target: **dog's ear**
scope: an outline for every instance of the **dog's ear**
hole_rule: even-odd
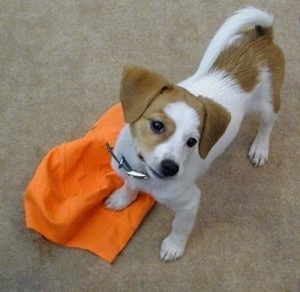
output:
[[[208,154],[211,149],[217,142],[224,133],[231,119],[231,115],[224,107],[210,99],[206,98],[200,97],[203,104],[204,110],[203,128],[202,129],[201,138],[199,144],[199,151],[200,157],[204,159]]]
[[[151,102],[153,100],[166,89],[172,88],[172,86],[167,79],[160,75],[156,73],[137,66],[128,66],[124,68],[122,78],[120,92],[120,98],[123,110],[125,120],[127,123],[131,123],[139,119],[146,109]]]

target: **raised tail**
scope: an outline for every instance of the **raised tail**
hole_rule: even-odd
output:
[[[270,14],[264,11],[254,7],[246,7],[236,12],[233,16],[232,16],[226,20],[222,26],[219,29],[208,46],[197,71],[190,79],[189,77],[189,82],[193,82],[203,75],[207,74],[220,54],[226,47],[237,33],[249,26],[254,26],[258,29],[272,27],[273,21],[273,16]]]

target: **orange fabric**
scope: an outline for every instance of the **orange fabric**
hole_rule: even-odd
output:
[[[86,249],[96,254],[111,264],[118,254],[124,247],[138,227],[144,217],[154,204],[154,199],[147,195],[142,193],[137,200],[124,210],[117,212],[106,209],[103,202],[112,192],[123,184],[122,179],[115,174],[110,166],[110,158],[105,146],[108,141],[113,146],[124,122],[121,106],[117,104],[104,114],[88,133],[81,139],[66,143],[54,148],[48,153],[39,166],[33,178],[25,191],[24,201],[27,227],[35,230],[53,242],[66,246]]]

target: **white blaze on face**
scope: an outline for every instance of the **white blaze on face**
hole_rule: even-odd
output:
[[[200,133],[199,134],[200,119],[196,110],[183,101],[168,104],[164,109],[165,114],[173,120],[176,126],[176,129],[173,135],[165,142],[156,146],[151,160],[154,164],[150,164],[158,166],[162,160],[166,159],[170,159],[175,161],[179,166],[179,171],[178,175],[181,175],[183,171],[183,164],[187,157],[190,152],[195,148],[196,146],[198,150],[198,145],[196,145],[191,148],[187,146],[187,142],[189,138],[193,137],[199,139]]]

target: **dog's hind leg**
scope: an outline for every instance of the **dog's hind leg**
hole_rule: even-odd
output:
[[[265,164],[268,158],[269,152],[269,142],[272,129],[277,116],[277,114],[280,108],[280,88],[274,90],[271,85],[267,80],[264,80],[257,89],[255,94],[255,98],[252,104],[252,109],[260,114],[260,124],[258,129],[257,134],[252,144],[248,153],[249,158],[255,166],[261,166]],[[269,78],[268,73],[262,78]]]
[[[269,142],[271,133],[277,114],[271,111],[267,113],[267,110],[264,115],[261,116],[261,119],[257,134],[250,148],[248,155],[250,159],[255,166],[261,166],[265,164],[268,158],[269,150]]]

